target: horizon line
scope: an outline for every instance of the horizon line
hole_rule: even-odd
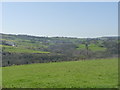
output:
[[[106,35],[93,37],[82,37],[70,36],[56,36],[58,35],[54,36],[47,36],[43,35],[45,36],[37,35],[27,34],[23,33],[25,34],[20,33],[22,34],[9,33],[6,33],[0,32],[0,34],[13,35],[24,35],[29,36],[40,37],[44,37],[53,38],[51,37],[56,38],[56,37],[60,38],[58,37],[63,38],[97,38],[110,37],[120,37],[120,35]]]

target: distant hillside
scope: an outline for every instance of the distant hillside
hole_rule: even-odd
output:
[[[116,57],[118,53],[118,46],[120,42],[119,42],[117,37],[108,37],[90,38],[80,38],[62,37],[41,37],[26,35],[18,35],[4,34],[0,34],[2,37],[0,40],[0,47],[2,47],[3,65],[4,66],[16,64],[21,64],[38,63],[53,62],[62,61],[81,60],[97,58],[103,58],[112,57]]]

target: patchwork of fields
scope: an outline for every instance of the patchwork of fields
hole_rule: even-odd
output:
[[[64,62],[48,63],[32,64],[26,65],[13,66],[7,67],[3,67],[3,88],[116,88],[118,84],[118,60],[115,58],[111,58],[113,59],[105,59],[95,60],[77,61]]]

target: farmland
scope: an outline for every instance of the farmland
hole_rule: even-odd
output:
[[[118,82],[118,62],[117,58],[114,58],[110,59],[103,59],[91,60],[75,61],[63,62],[59,62],[53,63],[55,62],[50,63],[46,63],[23,65],[16,66],[3,67],[3,88],[117,88]]]
[[[24,64],[41,63],[55,62],[68,61],[87,60],[91,59],[110,58],[117,57],[118,53],[118,45],[120,45],[120,42],[118,42],[118,37],[108,37],[90,38],[83,38],[59,37],[42,37],[26,35],[22,35],[6,34],[0,34],[2,37],[0,40],[0,48],[2,52],[2,66],[20,65]]]
[[[49,52],[40,51],[28,49],[15,47],[5,45],[1,45],[0,47],[2,47],[3,48],[5,52],[16,53],[51,53]]]

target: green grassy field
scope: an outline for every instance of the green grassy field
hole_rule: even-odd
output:
[[[4,48],[5,53],[6,52],[19,53],[49,53],[51,52],[40,51],[34,50],[23,48],[10,46],[4,45],[0,45],[0,47]]]
[[[105,51],[106,49],[106,48],[98,46],[99,45],[94,44],[90,44],[88,47],[90,50],[95,51]],[[86,49],[85,44],[80,44],[77,49],[79,50],[84,49]]]
[[[89,47],[90,50],[95,51],[105,51],[107,49],[102,47],[97,46],[99,45],[91,44]]]
[[[3,67],[3,88],[117,88],[118,82],[118,60],[114,58],[112,59],[105,59],[95,60],[77,61],[64,62],[50,63],[33,64],[27,65],[21,65],[17,66]]]

